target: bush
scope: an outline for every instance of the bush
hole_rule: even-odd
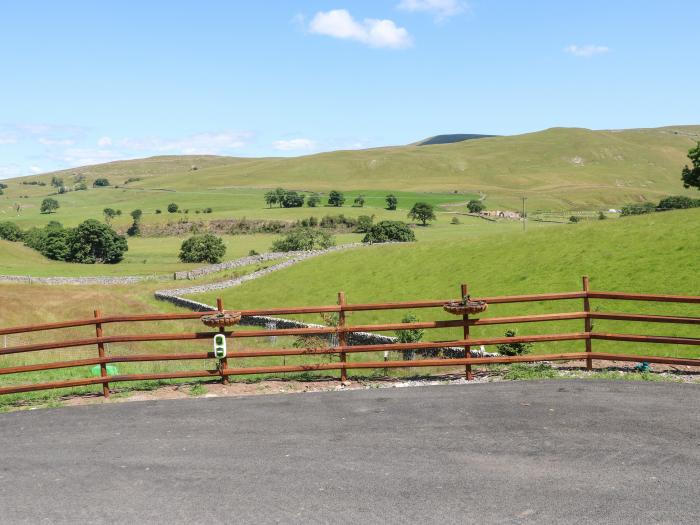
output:
[[[335,207],[341,207],[345,201],[344,195],[338,191],[334,190],[329,193],[328,204]]]
[[[479,213],[485,210],[486,208],[482,201],[478,200],[470,200],[467,205],[468,211],[471,213]]]
[[[658,209],[659,211],[663,211],[673,209],[685,209],[697,207],[700,207],[700,200],[690,198],[686,196],[670,196],[663,199],[659,202]]]
[[[301,227],[291,231],[282,238],[273,242],[272,251],[276,252],[303,251],[318,249],[325,249],[335,245],[335,240],[329,233],[318,229],[306,228]]]
[[[16,223],[9,221],[0,222],[0,239],[15,242],[20,241],[24,238],[24,234],[20,228]]]
[[[45,198],[42,202],[40,210],[41,213],[45,213],[49,214],[60,208],[59,202],[55,199],[51,198]]]
[[[354,232],[361,233],[368,233],[373,226],[374,216],[360,215],[357,220],[357,225]]]
[[[163,212],[159,209],[156,209],[155,212],[155,214],[160,214]]]
[[[453,216],[451,220],[451,224],[456,225],[461,224],[461,222],[457,216]]]
[[[307,202],[307,206],[310,207],[316,207],[318,206],[320,202],[320,198],[318,194],[313,194],[308,197]]]
[[[209,214],[213,212],[213,209],[210,207],[208,207],[203,210],[204,213]]]
[[[598,220],[606,220],[607,218],[607,217],[603,211],[599,211],[598,216]]]
[[[399,242],[411,242],[416,240],[414,233],[407,224],[400,221],[388,221],[384,220],[372,226],[361,242],[368,243]]]
[[[281,206],[285,208],[302,207],[304,203],[305,196],[303,194],[299,194],[295,191],[287,191],[281,201]]]
[[[513,356],[526,354],[531,352],[533,345],[532,343],[527,342],[525,343],[512,343],[502,344],[497,346],[498,350],[501,355]],[[510,330],[506,330],[504,335],[507,337],[514,337],[517,335],[517,331],[513,329],[508,329]]]
[[[167,207],[167,211],[170,213],[177,213],[179,209],[179,206],[175,203],[170,203]]]
[[[621,208],[621,216],[625,216],[638,215],[652,213],[656,211],[656,207],[653,203],[649,202],[643,203],[634,203],[626,205]]]
[[[80,182],[74,185],[74,191],[86,191],[88,188],[85,182]]]
[[[360,195],[354,199],[353,207],[363,207],[365,202],[365,199],[363,195]]]
[[[579,217],[573,215],[569,217],[569,222],[572,223],[577,223],[580,221]]]
[[[94,264],[95,263],[105,263],[112,264],[120,262],[128,248],[126,239],[118,234],[109,226],[93,219],[88,219],[75,228],[68,230],[67,240],[69,252],[67,260],[73,262]]]
[[[388,194],[385,199],[388,211],[389,210],[396,210],[398,202],[398,201],[397,197],[392,194]]]
[[[436,218],[433,205],[423,202],[419,202],[414,204],[414,205],[407,215],[412,219],[421,221],[422,225],[425,226],[428,221],[434,221]]]
[[[194,235],[182,243],[179,258],[182,262],[189,263],[198,263],[205,262],[213,264],[221,262],[226,250],[226,246],[221,238],[211,234]]]
[[[337,215],[327,215],[322,218],[319,225],[323,228],[331,229],[344,228],[354,228],[358,222],[353,218],[344,216],[344,214]]]
[[[104,178],[97,178],[93,183],[93,187],[105,187],[110,186],[110,183],[108,179]]]
[[[400,330],[395,331],[395,335],[398,343],[413,343],[420,342],[422,339],[424,334],[424,330],[419,328],[414,329]],[[420,321],[417,317],[411,313],[407,313],[401,320],[402,323],[414,323]],[[413,360],[415,354],[415,350],[402,351],[402,356],[404,360]]]

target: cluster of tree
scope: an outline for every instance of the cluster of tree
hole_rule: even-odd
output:
[[[308,207],[316,207],[320,204],[321,200],[320,196],[316,193],[312,193],[307,198],[304,194],[291,190],[287,190],[283,188],[277,188],[277,189],[266,192],[264,198],[267,205],[271,208],[275,205],[284,208],[303,207],[305,200]],[[331,190],[328,195],[327,205],[333,207],[342,207],[346,200],[345,196],[342,192],[335,190]],[[391,210],[395,210],[399,200],[393,195],[387,195],[386,199],[387,209]],[[353,207],[363,207],[366,201],[365,195],[358,195],[353,201]]]
[[[695,199],[685,196],[669,196],[659,201],[658,205],[651,202],[637,203],[627,204],[621,208],[621,216],[639,215],[643,214],[679,209],[684,209],[700,207],[700,199]]]
[[[115,232],[110,226],[93,219],[88,219],[74,228],[64,228],[60,223],[53,221],[43,228],[34,228],[23,233],[22,238],[27,246],[38,251],[48,258],[62,261],[89,264],[102,263],[112,264],[120,262],[128,248],[127,240]]]
[[[0,222],[0,239],[15,242],[23,240],[24,236],[23,232],[16,223],[9,221]]]
[[[331,247],[335,245],[335,238],[329,233],[320,229],[300,227],[293,230],[288,233],[283,237],[274,241],[271,249],[275,252],[283,252],[307,250],[324,249]]]
[[[108,207],[108,208],[103,209],[103,215],[107,224],[111,225],[112,220],[116,217],[122,215],[122,211],[120,209],[116,210],[112,208]]]
[[[368,230],[362,241],[362,242],[371,244],[375,243],[394,242],[411,242],[416,240],[414,233],[407,223],[399,221],[392,221],[384,220],[372,225]]]
[[[212,264],[220,263],[226,251],[226,247],[222,239],[212,234],[194,235],[182,243],[179,258],[182,262],[189,263],[200,263],[204,262]]]
[[[110,186],[110,181],[106,178],[97,178],[93,183],[93,187],[105,187]]]

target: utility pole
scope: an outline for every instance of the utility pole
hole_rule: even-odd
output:
[[[521,217],[523,226],[523,231],[527,230],[526,229],[526,203],[527,197],[523,196],[522,199],[522,213]]]

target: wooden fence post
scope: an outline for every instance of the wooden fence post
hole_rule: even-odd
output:
[[[102,324],[98,321],[95,322],[96,336],[97,338],[101,338],[103,334]],[[102,359],[105,357],[105,352],[104,345],[101,341],[97,343],[99,357]],[[110,393],[108,380],[102,383],[103,387],[103,394],[105,398],[109,398]],[[107,368],[106,363],[102,362],[100,365],[100,374],[102,378],[106,378],[108,374],[107,373]],[[94,312],[94,317],[99,320],[101,317],[101,313],[99,309],[95,309]]]
[[[584,310],[588,315],[590,312],[590,303],[588,295],[589,289],[589,279],[587,275],[582,277],[583,290],[585,294],[583,301]],[[589,337],[592,330],[592,323],[590,317],[587,315],[584,321],[584,328]],[[585,341],[585,349],[587,353],[592,353],[592,340],[588,337]],[[592,368],[592,358],[588,357],[586,360],[586,369],[590,371]]]
[[[463,321],[463,339],[469,339],[470,334],[469,319],[469,315],[465,313],[462,317]],[[468,364],[465,367],[465,376],[468,381],[473,379],[472,366]],[[468,295],[468,288],[467,284],[461,284],[461,297],[463,298]],[[471,357],[470,351],[471,347],[467,345],[463,348],[465,348],[465,358]]]
[[[338,323],[338,328],[344,329],[346,325],[346,317],[344,309],[346,302],[345,293],[341,291],[342,292],[338,292],[338,304],[340,307]],[[341,330],[338,334],[338,341],[340,346],[345,346],[347,342],[346,332]],[[347,381],[347,369],[343,366],[341,369],[341,382]],[[346,352],[340,352],[340,359],[341,363],[346,363]]]
[[[228,368],[227,358],[225,357],[219,359],[218,366],[219,371],[223,372],[224,369]],[[223,305],[223,301],[221,298],[217,298],[217,309],[220,313],[224,311]],[[227,385],[229,384],[228,376],[223,375],[223,373],[221,374],[222,380],[222,384]],[[225,327],[219,327],[219,333],[224,334],[225,332]]]

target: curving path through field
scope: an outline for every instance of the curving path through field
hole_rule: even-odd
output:
[[[112,404],[0,414],[0,506],[3,523],[422,523],[696,523],[700,514],[700,449],[698,440],[700,389],[693,384],[570,381],[512,382],[393,389]]]

